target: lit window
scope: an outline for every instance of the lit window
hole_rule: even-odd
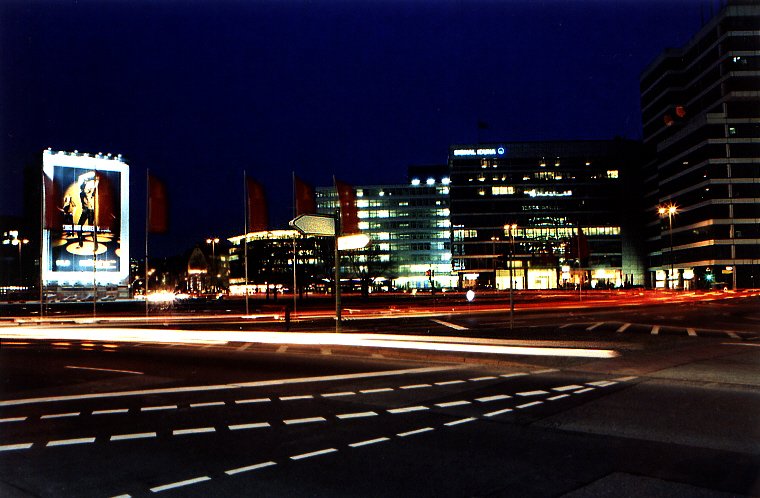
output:
[[[450,178],[448,177],[444,177],[443,179],[442,177],[441,183],[444,185],[449,185],[450,183]]]
[[[607,178],[619,178],[619,171],[617,170],[607,170]]]
[[[358,224],[358,228],[361,230],[365,230],[369,229],[369,223],[367,222],[359,222]]]
[[[492,195],[512,195],[516,192],[513,186],[495,186],[493,187],[492,188]]]
[[[434,185],[435,183],[435,179],[433,178],[428,178],[426,181],[426,185]]]
[[[356,189],[356,197],[363,197],[364,193],[363,194],[363,189]]]
[[[415,186],[420,185],[420,180],[418,178],[414,178],[413,180],[412,178],[411,184]]]

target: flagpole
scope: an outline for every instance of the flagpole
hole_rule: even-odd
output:
[[[248,281],[248,269],[247,246],[248,218],[248,213],[249,209],[248,202],[248,198],[247,179],[245,170],[243,171],[244,185],[244,236],[244,243],[243,250],[244,254],[245,292],[245,303],[246,315],[249,315],[249,304]]]
[[[47,194],[46,189],[45,174],[43,169],[42,174],[41,201],[40,206],[41,206],[40,213],[40,237],[39,282],[40,306],[40,318],[44,317],[44,300],[43,277],[43,263],[44,245],[45,223],[45,213],[46,201],[45,199]]]
[[[92,233],[93,241],[93,317],[96,317],[97,289],[97,210],[98,188],[98,181],[97,170],[94,168],[94,173],[93,186],[94,184],[93,193]]]
[[[338,241],[341,231],[341,219],[342,207],[340,198],[340,194],[335,177],[333,175],[333,181],[338,203],[338,209],[335,216],[334,255],[335,263],[335,298],[336,320],[336,333],[341,332],[341,297],[340,274],[340,257],[338,245]]]
[[[150,210],[150,184],[149,169],[146,169],[146,210],[145,233],[145,284],[144,282],[145,311],[146,319],[149,315],[148,296],[148,279],[149,277],[148,248],[149,220]]]
[[[297,311],[297,275],[296,271],[297,259],[296,231],[294,229],[293,234],[293,314],[295,315]],[[297,217],[296,193],[295,178],[295,173],[293,170],[292,174],[293,186],[293,218]]]

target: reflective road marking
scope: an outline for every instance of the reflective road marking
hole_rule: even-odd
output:
[[[386,437],[381,437],[379,438],[373,439],[349,444],[350,447],[354,448],[368,445],[375,444],[381,442],[389,441],[390,439]]]
[[[211,479],[209,476],[204,476],[196,478],[177,482],[152,488],[150,488],[150,492],[156,493],[171,489],[189,485],[201,482],[207,481]]]
[[[345,419],[358,418],[375,416],[379,415],[375,412],[371,411],[370,411],[365,412],[349,413],[343,414],[339,414],[335,416],[340,419]]]
[[[276,465],[276,462],[270,461],[265,462],[235,469],[232,469],[224,472],[228,475],[232,475],[240,473],[259,469]]]
[[[154,432],[149,432],[147,433],[137,433],[131,434],[115,435],[111,436],[110,441],[129,440],[133,439],[154,438],[157,434]]]
[[[331,453],[339,451],[334,448],[329,448],[327,449],[321,450],[294,456],[291,456],[290,459],[294,460],[298,460],[326,454]]]
[[[271,425],[267,422],[259,422],[257,423],[252,423],[232,425],[228,426],[230,430],[238,430],[269,427]]]
[[[407,413],[412,412],[428,410],[429,408],[425,406],[418,405],[418,406],[399,408],[386,410],[389,412],[387,413],[396,414]]]
[[[327,420],[322,417],[313,417],[309,418],[294,419],[282,420],[287,425],[291,425],[309,423],[321,422],[325,422]]]
[[[419,429],[410,431],[402,433],[398,433],[397,436],[401,437],[405,437],[422,433],[431,431],[435,430],[431,427],[426,427]]]
[[[49,441],[47,444],[48,447],[69,445],[95,443],[95,437],[84,437],[86,438],[81,438],[61,440]]]

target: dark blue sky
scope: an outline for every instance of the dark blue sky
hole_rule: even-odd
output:
[[[664,48],[684,45],[701,26],[701,10],[708,16],[710,0],[480,1],[310,1],[193,1],[42,2],[13,0],[0,4],[0,214],[21,214],[22,165],[40,158],[43,149],[122,153],[131,164],[133,254],[142,254],[145,168],[165,179],[172,195],[171,234],[150,239],[160,254],[179,252],[211,235],[228,236],[242,232],[242,169],[266,185],[272,227],[283,227],[291,215],[291,171],[317,185],[330,185],[333,175],[355,184],[404,182],[407,165],[445,163],[449,144],[493,140],[604,139],[616,136],[640,138],[638,75]],[[477,121],[491,125],[478,135]]]

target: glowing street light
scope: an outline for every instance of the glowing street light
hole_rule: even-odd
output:
[[[21,249],[24,244],[28,244],[30,241],[27,239],[23,239],[17,238],[12,241],[12,244],[18,246],[18,256],[19,278],[19,286],[23,285],[22,269],[21,254]]]
[[[514,306],[513,293],[513,270],[515,246],[514,243],[514,232],[517,228],[517,224],[509,224],[504,226],[504,229],[507,230],[510,238],[511,246],[510,256],[508,260],[509,268],[509,287],[510,309],[510,329],[513,329]]]
[[[672,203],[666,206],[662,206],[658,207],[658,214],[662,219],[666,215],[668,216],[669,224],[670,252],[670,278],[673,278],[674,269],[673,268],[674,259],[673,252],[672,220],[672,218],[677,212],[677,207]]]
[[[213,245],[212,246],[212,261],[215,264],[215,246],[221,240],[217,237],[213,238],[207,238],[205,243]],[[217,291],[218,289],[218,279],[214,283],[214,290]],[[216,269],[216,265],[215,265],[215,269]]]

